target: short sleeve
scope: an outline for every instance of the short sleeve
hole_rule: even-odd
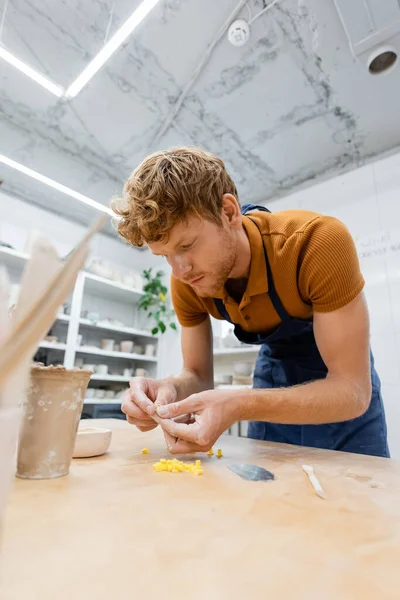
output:
[[[201,301],[192,288],[188,285],[181,282],[173,276],[171,276],[171,296],[174,309],[180,324],[185,327],[192,327],[200,324],[207,318],[208,313]]]
[[[298,285],[303,301],[311,305],[316,312],[331,312],[343,307],[357,297],[362,290],[365,283],[361,272],[355,244],[349,231],[342,222],[332,217],[320,216],[307,225],[303,231],[298,233],[301,246],[299,253],[298,274]]]

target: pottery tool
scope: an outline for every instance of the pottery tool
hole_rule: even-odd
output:
[[[232,465],[227,466],[231,471],[235,473],[245,480],[256,481],[267,481],[274,480],[275,478],[274,474],[262,467],[256,465],[248,464],[236,464]]]
[[[302,467],[304,471],[307,475],[311,484],[314,488],[315,492],[320,498],[325,499],[327,497],[319,481],[314,472],[314,470],[312,466],[308,465],[303,465]]]

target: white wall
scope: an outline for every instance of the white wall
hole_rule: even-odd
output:
[[[371,322],[371,344],[375,357],[377,370],[381,378],[389,432],[389,440],[392,456],[400,459],[400,153],[347,174],[319,184],[281,199],[268,206],[274,212],[287,209],[303,209],[312,210],[337,217],[347,225],[355,239],[359,254],[362,271],[366,281],[365,291],[369,307]]]
[[[67,220],[54,214],[4,193],[0,192],[0,241],[11,244],[17,250],[24,252],[30,230],[38,230],[47,236],[52,241],[61,257],[67,254],[84,234],[85,227]],[[149,251],[139,251],[129,246],[115,236],[115,240],[108,235],[98,234],[91,243],[91,256],[101,257],[121,266],[138,270],[152,266],[160,266],[160,258],[156,259]]]

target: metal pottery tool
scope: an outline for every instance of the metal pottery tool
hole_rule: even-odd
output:
[[[236,464],[232,465],[227,466],[231,471],[235,473],[245,480],[256,481],[265,481],[274,480],[275,478],[274,474],[262,467],[256,465],[246,464]]]

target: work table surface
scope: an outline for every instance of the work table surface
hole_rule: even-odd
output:
[[[152,463],[163,457],[169,459],[160,430],[144,434],[123,422],[101,420],[95,425],[114,429],[109,453],[99,458],[73,460],[69,476],[53,480],[15,480],[4,526],[0,595],[3,600],[116,600],[124,599],[247,600],[383,600],[400,598],[400,463],[390,460],[224,437],[218,443],[224,454],[223,458],[201,456],[205,474],[154,472]],[[226,467],[234,463],[250,463],[263,466],[275,474],[276,480],[267,482],[244,481]],[[312,465],[327,495],[326,501],[316,496],[302,468],[303,463]],[[150,454],[140,454],[145,445]]]

